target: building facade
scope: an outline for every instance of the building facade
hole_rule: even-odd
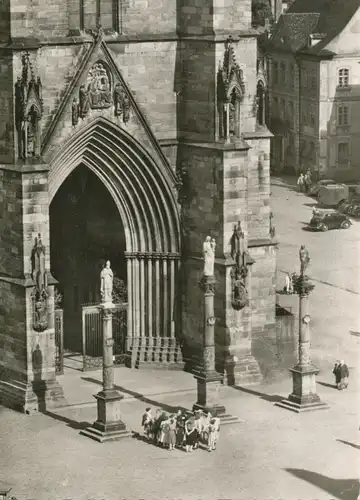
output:
[[[360,129],[358,117],[360,110],[359,82],[360,74],[359,58],[360,54],[358,42],[359,37],[360,5],[359,1],[350,1],[343,5],[333,1],[305,2],[298,0],[291,5],[274,27],[272,34],[263,46],[267,55],[269,71],[269,89],[270,127],[275,136],[272,145],[272,165],[274,169],[282,169],[287,167],[296,172],[310,168],[317,177],[327,177],[347,181],[358,180],[360,175],[358,150]]]
[[[110,259],[113,270],[127,289],[126,365],[181,368],[186,362],[194,370],[202,351],[203,313],[203,293],[198,286],[203,270],[202,245],[207,235],[216,239],[215,275],[218,282],[215,300],[217,363],[228,384],[260,380],[259,366],[251,352],[252,332],[269,332],[275,325],[275,243],[270,236],[269,172],[270,132],[258,122],[260,101],[257,97],[257,33],[251,29],[251,0],[237,2],[170,0],[156,2],[111,0],[28,2],[8,0],[0,4],[0,60],[1,76],[0,167],[1,184],[0,247],[0,390],[3,404],[28,412],[38,405],[39,396],[50,405],[62,400],[62,391],[55,374],[55,305],[57,289],[64,295],[64,346],[75,353],[81,351],[82,307],[99,301],[99,273],[104,260]]]

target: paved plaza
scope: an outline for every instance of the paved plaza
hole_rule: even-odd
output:
[[[317,234],[303,231],[303,225],[311,216],[311,199],[297,193],[279,180],[274,182],[272,188],[272,204],[277,235],[280,244],[278,252],[278,289],[284,285],[284,271],[298,271],[299,261],[298,252],[301,242],[307,246],[311,259],[309,274],[317,286],[310,297],[312,324],[312,357],[321,370],[317,378],[317,390],[329,409],[298,415],[274,405],[291,392],[292,382],[286,373],[279,381],[244,387],[222,387],[222,401],[228,412],[241,418],[239,423],[222,427],[218,449],[214,453],[198,450],[188,454],[178,450],[171,452],[156,447],[135,438],[128,438],[119,442],[100,444],[80,435],[80,430],[96,420],[96,408],[93,396],[101,387],[101,371],[84,373],[76,369],[76,360],[68,361],[64,376],[58,377],[70,406],[31,417],[0,408],[0,481],[12,488],[12,494],[19,499],[56,500],[72,499],[115,500],[162,499],[191,500],[210,499],[263,500],[356,500],[358,492],[358,478],[360,474],[359,389],[359,304],[359,260],[360,222],[356,222],[348,231],[331,231]],[[140,432],[141,416],[146,405],[171,411],[179,407],[191,408],[196,399],[196,384],[192,375],[183,372],[134,370],[116,368],[115,385],[123,393],[122,418],[131,431]],[[332,364],[338,357],[345,358],[350,368],[350,387],[341,393],[333,387]],[[297,297],[280,295],[280,303],[297,311]]]

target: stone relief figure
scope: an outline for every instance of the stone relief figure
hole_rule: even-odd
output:
[[[79,91],[79,115],[81,118],[85,118],[89,112],[90,106],[88,91],[86,89],[85,85],[81,85]]]
[[[229,104],[229,135],[235,135],[236,127],[236,109],[235,105],[231,102]]]
[[[113,283],[114,277],[113,272],[110,267],[110,261],[107,261],[104,268],[102,270],[100,275],[101,287],[100,285],[101,298],[103,303],[112,303]]]
[[[86,86],[88,93],[90,104],[91,109],[101,109],[110,107],[112,102],[111,88],[109,75],[103,63],[101,62],[96,62],[90,70],[87,77],[87,84]]]
[[[32,253],[32,276],[35,286],[32,296],[33,302],[33,329],[36,331],[44,331],[48,326],[48,303],[47,305],[48,294],[47,273],[45,267],[45,248],[42,242],[40,233],[35,240],[35,244]]]
[[[213,239],[209,236],[207,236],[205,241],[203,244],[204,269],[203,273],[204,275],[205,276],[214,276],[214,272],[215,252],[216,244],[215,239]]]
[[[126,123],[130,120],[130,100],[125,90],[121,84],[117,83],[115,86],[114,93],[115,115],[119,117],[122,116],[123,122]]]
[[[79,104],[76,98],[74,98],[72,104],[72,125],[75,126],[78,124],[79,118]]]
[[[235,264],[231,272],[232,284],[232,305],[235,310],[240,310],[248,304],[248,294],[246,286],[247,268],[246,261],[245,236],[242,230],[240,221],[234,228],[233,235],[231,239],[231,255],[235,263]]]
[[[39,124],[43,110],[42,93],[42,87],[40,77],[36,79],[31,66],[29,53],[22,56],[22,76],[17,78],[14,91],[15,97],[15,119],[17,132],[18,152],[18,157],[22,159],[40,155],[40,141]]]
[[[310,261],[309,253],[307,249],[306,249],[304,245],[301,245],[299,253],[300,263],[301,264],[300,273],[302,275],[304,274],[307,268]]]

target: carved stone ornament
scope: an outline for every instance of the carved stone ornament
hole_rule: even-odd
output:
[[[207,276],[203,275],[199,283],[200,288],[202,289],[205,294],[214,294],[217,283],[215,276]]]
[[[232,291],[232,307],[236,310],[240,310],[249,304],[246,279],[247,279],[248,272],[246,260],[246,253],[245,236],[242,230],[240,221],[238,224],[234,226],[233,234],[231,240],[231,255],[235,263],[231,271]]]
[[[121,83],[116,83],[114,90],[114,96],[115,116],[120,117],[125,124],[129,121],[130,117],[130,108],[131,106],[129,97],[126,91]]]
[[[35,240],[35,244],[32,251],[32,276],[35,286],[32,295],[32,313],[33,319],[32,324],[34,331],[42,332],[48,328],[48,295],[47,272],[45,268],[45,248],[41,240],[41,236],[40,233]]]
[[[79,104],[76,98],[74,98],[72,104],[72,125],[75,126],[78,124],[79,118]]]
[[[29,53],[25,53],[22,57],[22,73],[15,83],[15,118],[17,134],[18,150],[18,157],[24,159],[31,157],[38,157],[40,154],[40,136],[39,123],[42,116],[43,109],[42,92],[42,86],[40,77],[35,77],[30,61]]]
[[[240,67],[236,61],[234,48],[232,39],[229,37],[225,44],[225,50],[223,62],[220,66],[218,71],[217,86],[217,93],[218,101],[223,103],[229,101],[230,92],[233,87],[237,88],[239,91],[239,98],[245,93],[245,87],[242,69]]]
[[[90,109],[105,109],[110,107],[112,103],[111,79],[108,70],[103,62],[97,61],[89,71],[87,76],[86,83],[81,85],[79,91],[79,115],[82,119],[86,117]]]

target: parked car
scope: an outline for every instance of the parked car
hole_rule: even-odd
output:
[[[323,186],[327,186],[329,185],[336,184],[338,183],[334,180],[328,179],[324,179],[322,180],[321,180],[316,183],[310,188],[309,193],[310,196],[318,196],[320,188]]]
[[[337,183],[335,184],[330,184],[326,186],[320,186],[317,198],[318,199],[318,203],[324,206],[333,207],[338,207],[339,203],[349,198],[349,189],[347,185]]]
[[[350,219],[344,214],[338,212],[332,211],[334,212],[317,212],[311,219],[309,224],[309,228],[313,230],[326,231],[329,229],[348,229],[352,224]]]

